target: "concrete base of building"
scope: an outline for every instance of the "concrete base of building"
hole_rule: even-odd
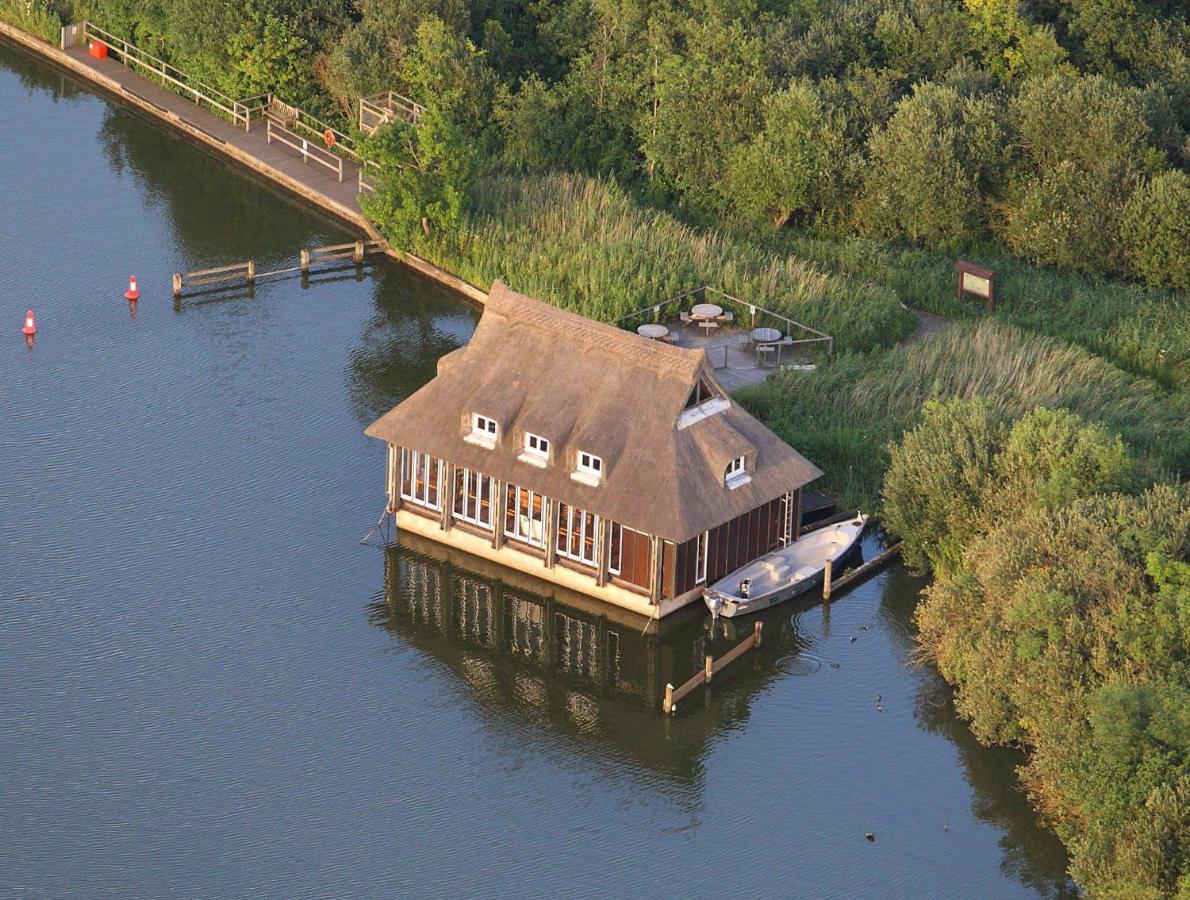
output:
[[[400,509],[395,516],[398,535],[404,531],[463,551],[473,556],[496,563],[502,566],[633,613],[645,619],[657,619],[662,618],[700,599],[701,588],[672,599],[663,599],[659,608],[651,603],[648,597],[613,583],[598,587],[593,574],[589,576],[560,564],[547,569],[541,558],[506,545],[500,550],[493,549],[489,539],[462,529],[442,529],[437,522],[415,512]]]

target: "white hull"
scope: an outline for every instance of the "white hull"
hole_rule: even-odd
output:
[[[860,513],[855,519],[814,530],[787,546],[751,562],[714,583],[704,593],[704,601],[714,616],[732,617],[754,613],[790,599],[821,584],[826,563],[829,559],[832,565],[846,555],[859,540],[869,517]],[[750,583],[747,597],[743,596],[742,583],[746,580]]]

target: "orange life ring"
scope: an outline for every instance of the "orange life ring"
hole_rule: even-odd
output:
[[[336,141],[336,137],[334,132],[332,129],[328,129],[323,133],[324,140],[328,148],[333,147]]]

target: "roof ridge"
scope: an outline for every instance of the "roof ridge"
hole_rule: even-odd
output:
[[[578,340],[584,349],[596,349],[619,359],[630,366],[652,370],[664,377],[680,377],[686,380],[693,379],[701,369],[704,351],[679,347],[649,339],[611,324],[593,320],[558,306],[516,292],[497,279],[489,292],[488,307],[508,320],[545,332],[563,332],[569,340]]]

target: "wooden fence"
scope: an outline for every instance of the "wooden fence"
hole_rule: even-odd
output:
[[[708,654],[704,661],[704,669],[677,688],[667,683],[662,703],[662,709],[665,714],[675,713],[677,709],[677,702],[701,685],[709,685],[715,674],[721,671],[749,650],[761,647],[763,622],[755,622],[753,633],[717,660]]]
[[[409,98],[392,91],[388,91],[359,100],[359,130],[369,136],[373,134],[383,125],[399,117],[416,125],[424,111],[424,107]]]
[[[271,144],[275,141],[301,152],[304,165],[312,160],[337,174],[339,183],[343,182],[344,161],[342,157],[335,154],[307,138],[276,123],[271,118],[266,121],[266,141]]]
[[[192,78],[184,72],[119,37],[100,28],[88,21],[83,21],[81,33],[83,41],[96,41],[108,47],[110,52],[116,53],[126,67],[135,69],[146,76],[179,94],[191,97],[197,105],[205,107],[229,119],[236,125],[243,124],[246,131],[250,126],[249,108],[246,104]]]

